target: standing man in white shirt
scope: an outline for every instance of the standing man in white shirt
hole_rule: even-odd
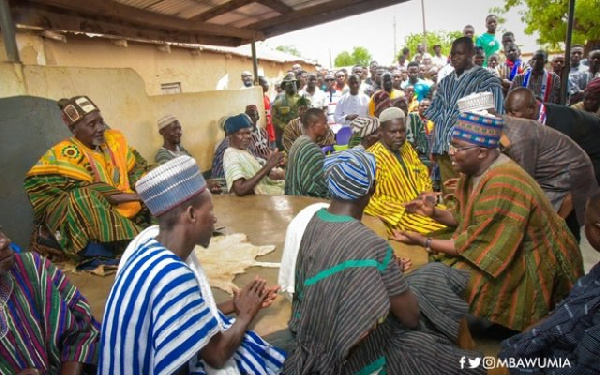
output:
[[[317,78],[316,73],[309,73],[307,77],[307,81],[306,85],[300,92],[300,96],[304,96],[310,99],[310,107],[318,108],[322,109],[326,109],[329,103],[328,98],[324,91],[320,90],[317,86]]]
[[[439,44],[437,44],[433,46],[434,50],[434,55],[431,60],[432,60],[432,64],[440,68],[444,67],[448,62],[448,58],[447,57],[442,55],[441,48],[443,47]]]
[[[360,92],[360,79],[355,75],[351,75],[348,79],[349,92],[343,95],[336,107],[334,118],[337,124],[349,125],[351,121],[358,117],[366,116],[368,112],[369,97],[366,95]]]

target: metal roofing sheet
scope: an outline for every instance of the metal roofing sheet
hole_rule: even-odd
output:
[[[182,11],[186,11],[190,9],[196,8],[201,6],[196,2],[192,0],[164,0],[157,3],[146,9],[147,10],[158,13],[173,16],[178,16]]]
[[[182,43],[203,43],[222,45],[239,45],[335,20],[403,2],[409,0],[76,0],[31,0],[24,2],[14,0],[9,3],[16,19],[25,20],[21,25],[49,30],[83,31],[124,37],[168,41]],[[39,12],[40,17],[31,17],[32,12]],[[196,21],[188,23],[187,19],[198,17]],[[208,21],[212,24],[202,23]]]
[[[162,0],[112,0],[119,3],[137,8],[142,9],[146,9],[156,4],[157,3],[164,1]]]
[[[295,10],[298,10],[329,2],[333,0],[280,0],[281,2]]]
[[[257,3],[252,3],[237,9],[237,10],[220,15],[209,20],[209,22],[223,25],[227,25],[240,28],[254,23],[258,21],[275,17],[281,14],[264,5]]]

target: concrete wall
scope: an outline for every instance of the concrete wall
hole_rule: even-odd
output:
[[[30,33],[19,32],[16,37],[22,63],[28,65],[100,68],[131,68],[140,75],[145,84],[146,92],[151,95],[161,94],[161,84],[179,82],[183,93],[225,89],[235,90],[241,87],[241,72],[245,70],[253,71],[252,59],[231,54],[213,52],[205,50],[197,54],[193,54],[191,49],[172,46],[170,53],[160,51],[157,45],[129,42],[127,47],[117,46],[113,41],[98,37],[92,38],[85,35],[67,34],[67,44]],[[259,72],[268,78],[271,83],[283,77],[286,71],[290,69],[293,63],[283,63],[259,59]],[[5,48],[0,40],[0,61],[6,61]],[[303,64],[304,68],[314,70],[314,66]]]

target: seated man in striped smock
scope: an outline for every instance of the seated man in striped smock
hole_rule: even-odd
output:
[[[150,227],[134,239],[122,257],[118,274],[107,300],[101,336],[99,374],[119,375],[154,374],[154,375],[187,373],[198,374],[279,374],[285,360],[282,352],[267,343],[248,328],[261,308],[269,306],[275,298],[278,287],[267,287],[264,280],[258,278],[235,294],[233,300],[217,305],[212,294],[206,275],[194,254],[195,245],[208,247],[216,221],[211,198],[206,183],[193,159],[186,156],[181,156],[156,168],[136,184],[136,190],[160,224]],[[236,313],[235,322],[223,315]]]
[[[285,191],[286,195],[302,195],[320,197],[328,197],[328,192],[323,172],[323,168],[325,156],[316,142],[317,139],[325,134],[329,131],[329,127],[325,113],[319,108],[311,108],[302,116],[302,122],[305,134],[299,137],[294,143],[289,152],[286,175],[285,186]]]
[[[425,234],[445,227],[426,216],[404,210],[404,204],[415,199],[423,192],[433,192],[432,182],[429,177],[428,168],[421,162],[417,153],[410,143],[406,141],[406,135],[405,112],[396,107],[386,108],[380,115],[381,140],[367,150],[375,155],[377,167],[375,192],[365,210],[367,214],[380,218],[386,225],[391,235],[393,229],[416,231]]]
[[[469,306],[459,297],[468,280],[467,274],[438,263],[429,264],[405,277],[403,272],[409,264],[396,258],[389,244],[361,222],[363,212],[375,190],[376,161],[374,156],[366,151],[352,149],[335,154],[325,161],[325,173],[331,200],[329,207],[309,211],[301,221],[309,220],[302,232],[296,260],[290,250],[287,265],[295,263],[294,274],[280,274],[280,278],[294,283],[285,288],[287,294],[293,293],[292,310],[289,329],[295,336],[295,346],[285,364],[284,374],[394,374],[398,375],[427,374],[464,374],[458,362],[476,354],[455,346],[460,321]],[[486,373],[484,368],[468,371],[472,374]],[[282,272],[291,272],[290,267],[282,267]],[[439,363],[449,364],[440,370]]]
[[[426,196],[404,205],[407,211],[419,213],[455,229],[451,239],[437,239],[409,231],[397,232],[393,238],[407,243],[423,245],[429,252],[439,253],[438,260],[456,269],[470,271],[470,281],[463,295],[470,306],[470,313],[487,321],[515,331],[523,330],[547,315],[568,293],[583,272],[582,256],[577,244],[564,222],[556,213],[537,182],[522,168],[499,150],[504,120],[484,112],[462,112],[453,130],[450,154],[454,167],[462,174],[455,189],[456,205],[449,210],[434,205],[436,200]]]

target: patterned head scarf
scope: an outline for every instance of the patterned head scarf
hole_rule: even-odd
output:
[[[328,183],[328,187],[332,197],[340,199],[353,201],[367,195],[372,186],[375,179],[376,164],[374,155],[366,151],[354,149],[349,149],[332,155],[326,158],[324,165],[325,176]]]
[[[486,148],[493,149],[498,147],[504,123],[503,118],[498,118],[485,112],[466,112],[459,114],[459,118],[457,123],[454,127],[452,134],[452,138],[462,140],[466,142]]]
[[[200,171],[194,159],[188,156],[180,156],[157,167],[152,170],[135,184],[135,189],[142,200],[149,209],[153,216],[157,217],[162,214],[178,206],[185,201],[203,192],[207,188],[207,184]]]
[[[600,77],[596,78],[593,79],[593,80],[589,82],[585,89],[585,91],[591,94],[595,94],[600,93]]]
[[[370,117],[359,117],[353,120],[350,124],[352,131],[357,134],[362,138],[366,137],[376,132],[379,127],[379,120],[376,118],[368,116]]]
[[[392,106],[391,102],[390,95],[387,91],[383,90],[380,90],[373,95],[373,100],[375,105],[375,109],[374,113],[376,117],[379,117],[380,113],[384,110]]]
[[[69,127],[72,128],[84,118],[88,114],[92,112],[100,112],[99,108],[86,96],[76,96],[69,99],[63,98],[58,101],[58,105],[61,111],[62,118]]]
[[[234,134],[244,128],[253,128],[254,126],[249,116],[244,113],[242,113],[235,116],[228,117],[225,121],[225,132],[230,135]]]

